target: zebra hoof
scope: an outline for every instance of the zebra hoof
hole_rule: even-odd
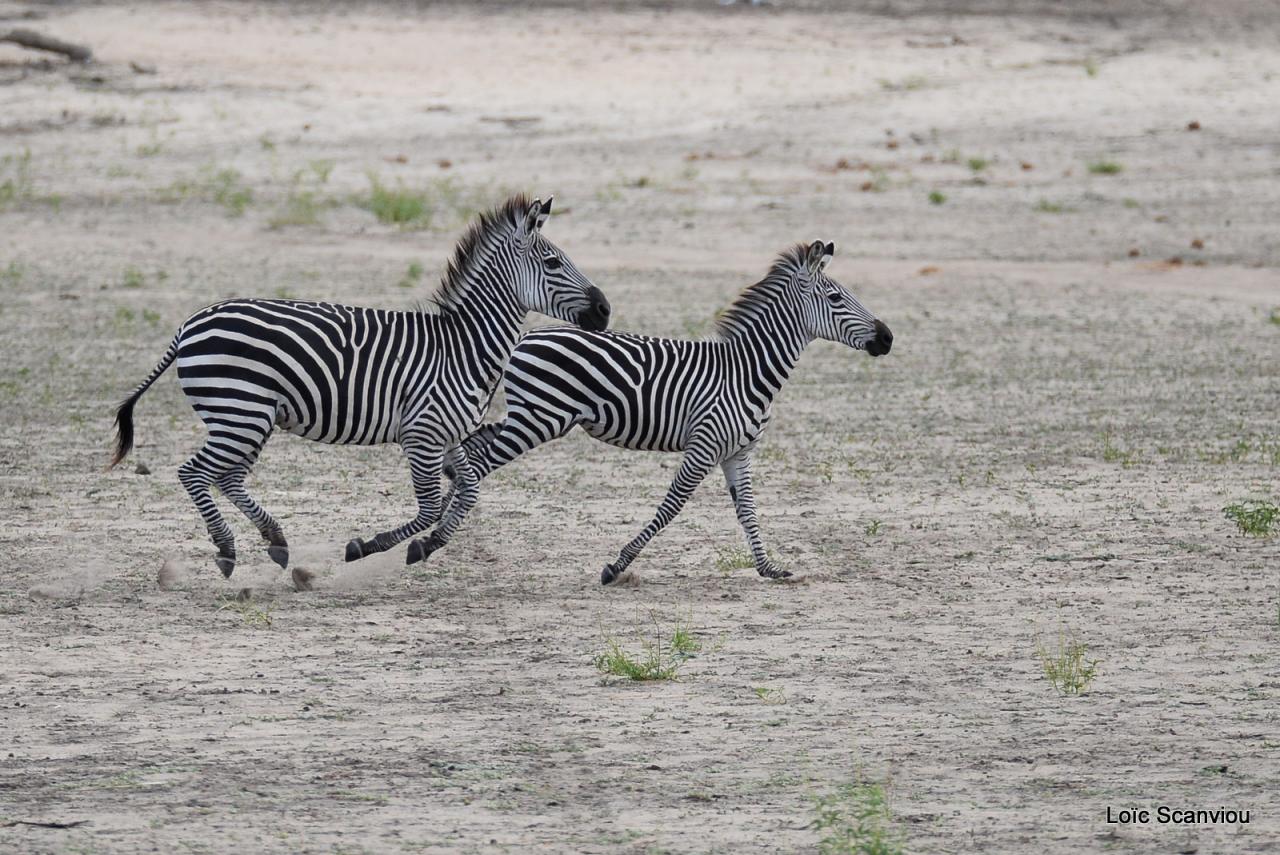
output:
[[[267,551],[270,558],[283,569],[288,569],[289,554],[288,547],[284,546],[273,545],[268,547]]]
[[[432,554],[444,545],[433,531],[429,537],[412,541],[409,546],[406,556],[406,565],[411,565],[427,559]]]
[[[770,567],[759,570],[759,573],[762,577],[772,579],[783,579],[792,577],[792,572],[784,569],[773,566]]]
[[[365,557],[364,544],[360,538],[354,538],[347,544],[345,552],[345,562],[352,562]]]
[[[224,578],[230,578],[234,570],[236,563],[234,557],[218,556],[215,561]]]
[[[601,582],[602,586],[607,586],[614,582],[620,574],[614,569],[612,565],[606,565],[601,574]]]

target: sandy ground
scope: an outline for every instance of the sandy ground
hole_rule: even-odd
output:
[[[583,7],[544,10],[217,5],[5,6],[0,14],[95,47],[101,63],[85,70],[31,65],[31,53],[0,51],[0,333],[0,492],[4,574],[0,586],[0,849],[13,852],[346,851],[779,852],[818,847],[815,801],[851,782],[886,782],[907,852],[1280,852],[1280,672],[1276,541],[1243,538],[1221,514],[1226,503],[1280,493],[1280,279],[1277,24],[1255,3],[1215,16],[1193,6],[1069,16],[1056,3],[1015,16],[864,13],[687,4],[674,9]],[[139,405],[137,462],[105,475],[111,408],[153,366],[178,323],[199,306],[232,295],[285,295],[405,308],[427,293],[470,209],[516,189],[558,194],[548,233],[610,294],[622,329],[699,336],[716,310],[792,241],[823,237],[840,247],[831,269],[896,331],[895,351],[882,360],[817,343],[781,399],[756,469],[764,533],[798,581],[774,585],[728,565],[742,540],[723,486],[713,479],[637,563],[638,585],[601,590],[598,569],[643,525],[665,489],[676,458],[621,452],[574,435],[496,474],[452,549],[406,571],[400,551],[346,566],[343,544],[410,515],[407,470],[395,448],[339,449],[276,436],[250,485],[287,528],[296,563],[317,573],[316,591],[296,594],[237,515],[242,563],[228,584],[174,473],[203,432],[168,376]],[[701,643],[672,682],[605,681],[592,662],[611,639],[631,650],[681,624]],[[1045,678],[1035,649],[1066,629],[1101,663],[1087,694],[1061,697]],[[398,230],[360,207],[372,174],[440,201],[430,229]],[[1249,825],[1115,826],[1105,811],[1161,805],[1252,810]],[[177,589],[156,586],[167,561]],[[66,830],[7,823],[82,823]]]

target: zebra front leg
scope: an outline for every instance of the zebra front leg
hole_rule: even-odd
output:
[[[452,470],[454,482],[443,504],[447,511],[442,522],[428,537],[411,541],[406,558],[406,564],[411,564],[428,559],[431,554],[447,545],[463,520],[474,506],[478,497],[479,479],[466,454],[459,448],[453,448],[446,457],[446,466]]]
[[[287,569],[289,557],[288,545],[278,522],[247,493],[244,482],[253,461],[250,461],[228,473],[216,482],[221,491],[257,528],[268,543],[268,556],[283,569]]]
[[[231,576],[236,564],[236,553],[233,533],[223,518],[216,505],[210,488],[216,477],[207,470],[211,458],[207,446],[191,458],[179,468],[179,480],[187,491],[206,525],[211,539],[219,552],[215,562],[226,579]]]
[[[439,520],[441,513],[441,494],[440,483],[443,448],[405,444],[405,453],[409,460],[412,482],[418,505],[418,512],[414,519],[399,528],[377,534],[367,540],[356,537],[347,544],[344,558],[349,562],[388,550],[406,539],[423,531]]]
[[[734,502],[738,520],[746,535],[758,573],[763,577],[775,579],[790,577],[791,573],[781,568],[768,557],[760,535],[751,479],[751,458],[749,452],[742,451],[721,463],[730,496]]]
[[[688,499],[715,464],[714,456],[709,450],[695,446],[686,451],[680,467],[665,497],[659,506],[655,515],[642,532],[622,549],[617,560],[603,569],[601,576],[601,585],[609,585],[621,575],[649,541],[677,516]]]

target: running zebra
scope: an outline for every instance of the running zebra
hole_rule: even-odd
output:
[[[751,481],[751,456],[770,419],[772,403],[807,345],[816,338],[832,340],[878,357],[891,351],[893,334],[844,287],[823,273],[835,250],[832,243],[815,242],[783,252],[764,279],[748,288],[718,317],[715,338],[705,341],[661,339],[623,333],[551,328],[529,332],[517,346],[503,378],[508,411],[504,420],[475,431],[462,446],[474,476],[480,478],[539,445],[562,436],[579,424],[594,438],[628,449],[683,452],[682,464],[654,517],[601,574],[605,586],[619,577],[656,534],[671,522],[700,483],[719,464],[760,575],[774,579],[791,575],[769,559],[759,533]],[[445,519],[427,541],[432,550],[443,546],[464,518],[475,497],[458,492]]]
[[[418,510],[411,522],[367,539],[355,538],[346,547],[346,561],[386,550],[437,522],[441,514],[440,474],[447,457],[461,498],[477,484],[457,446],[482,420],[527,313],[535,310],[595,331],[607,328],[611,308],[605,297],[541,231],[553,205],[519,195],[479,217],[458,243],[432,307],[399,312],[290,300],[230,300],[201,310],[185,321],[152,374],[116,410],[117,438],[112,467],[123,460],[133,446],[133,409],[139,398],[174,361],[183,390],[210,433],[204,446],[179,469],[179,478],[206,523],[224,576],[230,576],[237,561],[233,534],[215,504],[210,488],[216,486],[262,533],[272,560],[287,568],[288,546],[279,523],[246,492],[244,481],[275,426],[308,439],[335,444],[399,443],[408,459]]]

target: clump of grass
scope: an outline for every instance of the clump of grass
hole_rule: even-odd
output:
[[[921,89],[927,86],[929,82],[927,77],[920,75],[911,75],[898,81],[882,78],[877,81],[883,90],[890,91],[913,91]]]
[[[141,270],[135,266],[129,265],[124,269],[122,277],[122,287],[130,289],[136,289],[142,287],[145,282],[145,276]]]
[[[1274,325],[1280,326],[1280,307],[1272,308],[1269,318],[1269,322]]]
[[[1045,676],[1061,695],[1077,695],[1085,692],[1096,676],[1098,660],[1088,658],[1088,648],[1073,632],[1061,625],[1055,644],[1051,646],[1038,637],[1036,641],[1036,652]]]
[[[217,171],[211,177],[209,183],[212,193],[213,200],[226,208],[229,215],[233,217],[241,217],[253,200],[253,190],[241,183],[241,175],[237,170],[228,168]]]
[[[398,182],[394,188],[384,184],[376,174],[371,172],[368,176],[370,189],[362,204],[375,215],[380,222],[397,225],[403,228],[414,226],[429,227],[434,211],[429,195],[423,192],[408,189]]]
[[[1096,60],[1090,56],[1084,63],[1084,69],[1088,77],[1096,77],[1098,73],[1099,67]]]
[[[682,664],[702,648],[688,626],[677,621],[668,638],[655,618],[651,635],[647,637],[640,635],[639,640],[640,652],[636,653],[627,650],[616,637],[609,635],[605,638],[606,648],[604,652],[596,656],[594,662],[597,669],[607,675],[641,682],[675,680]]]
[[[889,805],[889,796],[885,784],[860,781],[840,786],[834,793],[815,798],[815,827],[823,836],[819,842],[818,851],[824,855],[903,855],[905,848],[904,836],[897,827]]]
[[[982,172],[991,164],[987,159],[980,157],[970,157],[967,162],[968,168],[975,174]]]
[[[405,274],[397,283],[400,288],[411,288],[418,284],[424,273],[424,268],[422,264],[415,260],[409,264]]]
[[[1254,537],[1270,537],[1280,525],[1280,507],[1270,502],[1262,500],[1248,500],[1223,507],[1224,516],[1235,523],[1242,534]]]
[[[943,205],[947,200],[947,196],[938,190],[933,190],[928,195],[929,202],[934,205]]]
[[[781,705],[786,703],[786,698],[784,690],[761,686],[752,688],[753,693],[764,703],[770,705]]]
[[[864,534],[868,537],[875,537],[880,533],[883,524],[881,520],[875,519],[868,522],[864,528]]]
[[[754,557],[749,549],[742,547],[735,548],[722,548],[718,553],[715,566],[720,573],[727,575],[737,570],[746,569],[751,569],[755,567]]]
[[[1097,175],[1112,175],[1117,174],[1123,171],[1123,166],[1118,162],[1107,160],[1091,161],[1087,165],[1088,172]]]
[[[218,607],[217,611],[232,611],[237,613],[246,625],[256,627],[271,628],[273,621],[272,612],[273,604],[267,604],[265,608],[257,606],[251,599],[234,598],[226,601]]]
[[[1036,204],[1034,208],[1037,212],[1048,213],[1062,213],[1066,210],[1065,206],[1059,203],[1055,203],[1041,197]]]

